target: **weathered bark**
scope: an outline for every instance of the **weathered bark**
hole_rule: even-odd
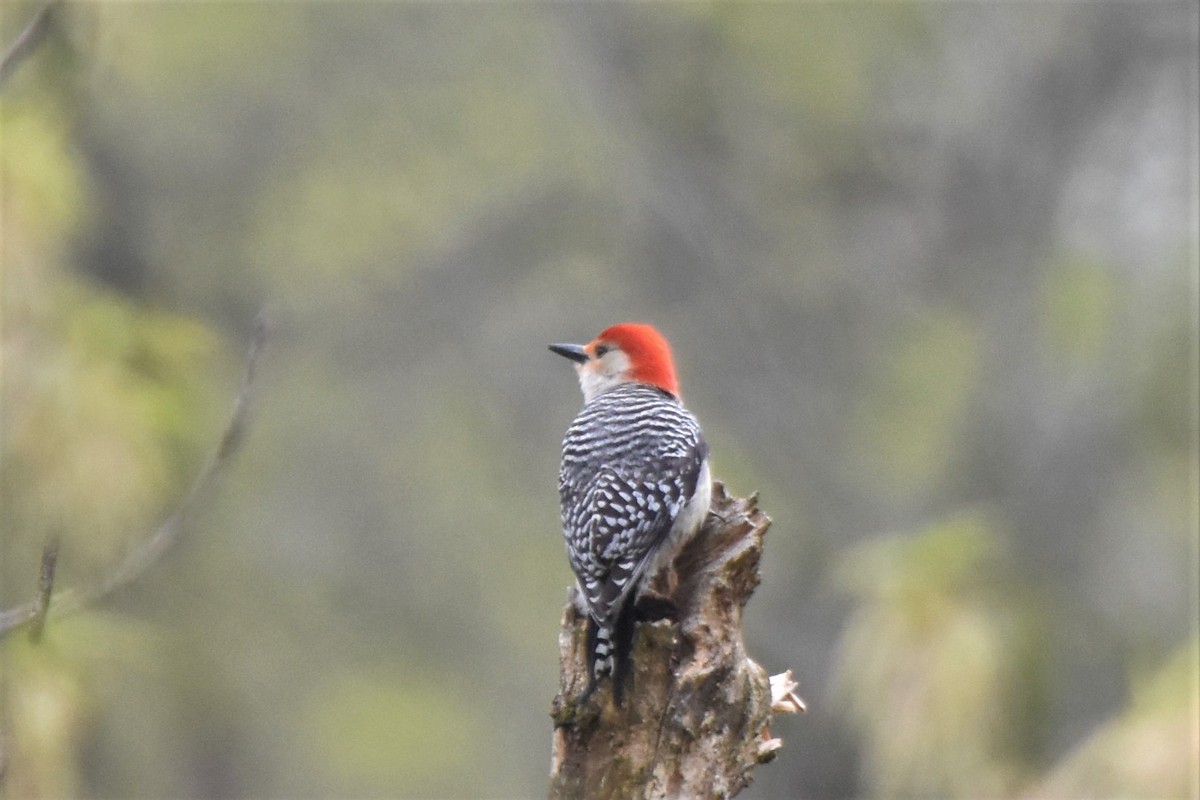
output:
[[[702,531],[674,560],[676,587],[669,595],[679,612],[677,621],[639,623],[634,639],[630,682],[620,709],[612,701],[611,682],[606,680],[586,703],[576,704],[586,685],[586,620],[572,601],[565,610],[560,639],[560,691],[553,704],[554,734],[550,797],[559,800],[582,798],[709,798],[733,796],[752,781],[752,768],[774,757],[781,743],[767,732],[772,713],[772,687],[766,671],[746,655],[741,628],[743,607],[760,580],[758,567],[769,518],[756,508],[756,496],[745,500],[728,497],[721,482],[714,482],[712,508]],[[667,593],[668,575],[659,575],[654,589]]]

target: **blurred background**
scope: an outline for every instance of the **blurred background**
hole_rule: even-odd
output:
[[[60,541],[59,588],[94,585],[174,509],[217,442],[232,404],[256,313],[265,306],[272,324],[244,446],[170,552],[133,584],[85,612],[52,622],[39,643],[18,631],[0,643],[2,789],[10,797],[540,797],[547,785],[559,618],[571,578],[560,537],[555,486],[561,436],[581,402],[574,374],[545,344],[587,340],[613,321],[653,321],[674,341],[686,401],[706,427],[718,476],[738,496],[757,491],[771,518],[762,585],[745,611],[748,651],[772,673],[793,668],[811,713],[777,720],[782,756],[759,770],[745,798],[1197,796],[1197,4],[1165,1],[1148,4],[365,4],[80,3],[57,6],[45,41],[7,77],[0,100],[3,264],[0,609],[32,599],[42,545]],[[7,49],[42,6],[3,0],[0,42]]]

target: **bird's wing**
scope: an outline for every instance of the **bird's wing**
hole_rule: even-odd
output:
[[[616,616],[645,567],[647,557],[670,530],[685,501],[686,482],[680,479],[664,480],[656,470],[603,467],[581,492],[576,506],[580,518],[576,522],[583,536],[583,544],[571,559],[593,617],[602,622]]]

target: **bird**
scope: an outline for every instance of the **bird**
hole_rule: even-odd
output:
[[[549,350],[574,362],[583,396],[583,407],[565,432],[558,483],[562,527],[568,556],[588,616],[587,655],[588,684],[577,703],[589,698],[604,678],[611,676],[614,701],[619,708],[628,674],[637,600],[657,573],[672,561],[679,549],[701,529],[711,503],[711,479],[708,446],[695,416],[682,404],[671,348],[666,338],[650,324],[627,322],[609,326],[587,344],[551,344]]]

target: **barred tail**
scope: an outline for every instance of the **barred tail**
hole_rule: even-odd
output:
[[[598,624],[590,615],[587,621],[587,642],[586,646],[587,660],[588,685],[577,702],[582,703],[588,699],[596,689],[600,680],[606,676],[612,674],[615,661],[612,630],[610,626]]]
[[[602,677],[613,674],[616,657],[612,628],[607,625],[597,625],[595,631],[595,640],[590,649],[591,659],[590,672],[592,681],[597,683]]]
[[[613,680],[614,702],[619,708],[622,704],[624,686],[629,674],[629,657],[632,647],[635,619],[631,604],[618,613],[615,624],[600,624],[590,617],[588,621],[588,640],[587,644],[589,683],[580,701],[586,700],[595,690],[601,679],[611,676]]]

